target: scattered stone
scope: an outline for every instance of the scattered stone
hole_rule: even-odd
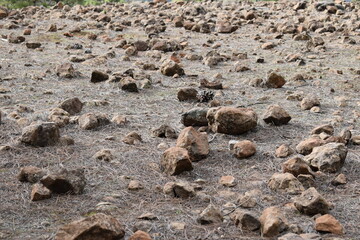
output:
[[[37,167],[33,166],[27,166],[22,168],[21,168],[19,173],[17,177],[19,181],[23,182],[27,182],[34,183],[39,182],[42,177],[46,175],[46,172],[43,170]]]
[[[66,125],[70,122],[70,114],[66,111],[60,108],[53,108],[55,109],[51,109],[50,114],[49,112],[48,120],[55,123],[60,127],[64,127]]]
[[[330,209],[331,207],[329,203],[320,195],[314,187],[311,187],[303,192],[300,196],[295,199],[294,204],[297,209],[302,213],[312,216],[318,214],[318,213],[322,214],[326,214]]]
[[[331,181],[331,184],[335,186],[341,185],[345,185],[347,182],[346,176],[343,174],[339,174],[336,178]]]
[[[87,113],[82,115],[81,115],[78,120],[79,127],[82,129],[87,130],[91,130],[96,128],[107,124],[110,122],[106,115],[105,114]]]
[[[27,42],[26,45],[27,48],[32,49],[36,49],[41,47],[41,43],[35,42]]]
[[[300,235],[293,233],[288,233],[276,239],[279,240],[303,240],[305,239],[300,236]]]
[[[275,191],[279,191],[284,192],[291,194],[298,194],[305,190],[304,189],[304,188],[297,178],[292,174],[290,173],[277,173],[273,174],[268,183],[269,188]]]
[[[51,191],[47,188],[42,185],[42,184],[37,183],[33,185],[31,193],[31,201],[38,201],[47,199],[51,198]]]
[[[357,136],[352,136],[351,141],[354,145],[360,145],[360,135],[355,135]]]
[[[189,126],[208,126],[208,122],[207,118],[208,108],[194,108],[182,114],[181,121],[182,122],[184,126],[188,127]]]
[[[312,95],[308,96],[307,96],[303,98],[300,104],[301,109],[304,110],[309,110],[313,107],[316,106],[320,106],[320,102],[318,98],[316,96]]]
[[[131,132],[124,137],[122,141],[127,144],[131,145],[140,144],[138,143],[142,142],[142,138],[138,133],[133,131],[134,132]]]
[[[317,231],[324,232],[329,232],[335,234],[341,235],[344,234],[344,230],[343,227],[338,220],[331,215],[330,214],[326,214],[315,219],[315,228]]]
[[[284,144],[280,146],[276,149],[275,154],[275,156],[279,158],[285,158],[293,154],[294,152],[288,145]]]
[[[204,209],[197,220],[200,224],[204,225],[216,223],[221,223],[223,220],[223,216],[222,214],[214,205],[210,204]]]
[[[121,115],[115,115],[111,120],[111,122],[117,125],[118,126],[124,126],[127,122],[127,120],[125,116]]]
[[[189,154],[192,161],[198,161],[202,159],[206,158],[210,151],[209,146],[208,138],[206,133],[201,133],[196,130],[192,127],[187,127],[181,131],[178,137],[176,144],[177,147],[179,147],[187,149]]]
[[[259,221],[260,219],[261,227],[261,235],[264,237],[274,237],[278,235],[282,232],[286,230],[288,226],[287,225],[287,221],[285,217],[282,213],[280,209],[276,207],[269,207],[264,210],[261,215]]]
[[[176,230],[181,231],[185,229],[186,225],[185,223],[179,222],[172,222],[170,223],[170,227],[172,230]]]
[[[255,231],[255,230],[259,229],[261,225],[259,220],[253,213],[245,211],[237,211],[235,217],[234,216],[235,221],[235,225],[243,230]]]
[[[256,127],[257,125],[257,115],[252,109],[246,108],[221,107],[219,108],[210,108],[206,116],[208,121],[209,126],[213,132],[228,134],[234,135],[238,135],[246,132]]]
[[[95,155],[93,157],[98,160],[106,161],[108,162],[114,159],[114,157],[111,150],[109,149],[103,149],[95,153]]]
[[[131,236],[130,236],[129,240],[152,240],[152,239],[149,234],[143,231],[139,230],[137,231]]]
[[[344,165],[348,150],[347,149],[344,144],[340,143],[329,143],[322,146],[315,147],[310,155],[305,156],[304,161],[308,163],[310,167],[318,171],[319,170],[325,172],[331,172],[331,173],[339,171],[342,167]]]
[[[291,120],[291,116],[281,107],[278,105],[269,105],[265,113],[263,115],[263,120],[268,124],[273,124],[277,126],[281,125],[286,124]]]
[[[109,79],[109,75],[99,71],[96,70],[92,72],[90,82],[95,83],[101,82],[105,81]]]
[[[172,147],[167,150],[163,153],[162,158],[160,163],[165,173],[171,175],[177,175],[185,171],[190,171],[193,169],[189,154],[187,150],[183,148],[177,147]]]
[[[177,63],[173,61],[167,61],[163,63],[161,67],[161,73],[166,76],[174,76],[176,74],[180,76],[184,75],[185,73],[183,69]]]
[[[233,148],[233,152],[236,157],[240,159],[242,159],[247,158],[253,156],[256,152],[256,145],[252,141],[246,140],[236,142]]]
[[[296,146],[296,150],[299,154],[306,155],[310,154],[313,150],[314,148],[322,145],[325,144],[325,141],[317,137],[311,137],[302,141]]]
[[[276,45],[275,44],[271,42],[268,42],[261,45],[261,47],[262,49],[267,50],[274,48]]]
[[[232,176],[222,176],[219,181],[220,184],[227,187],[232,187],[236,185],[235,178]]]
[[[212,82],[209,82],[209,81],[205,79],[201,79],[200,82],[200,87],[212,89],[223,89],[223,87],[222,83],[217,80]]]
[[[297,178],[301,183],[305,189],[307,189],[311,187],[315,187],[315,180],[313,176],[314,175],[306,174],[299,174],[297,177]]]
[[[131,77],[125,77],[120,80],[120,87],[123,91],[132,92],[137,92],[135,93],[139,92],[138,87],[135,80]]]
[[[80,98],[75,97],[73,98],[71,98],[67,99],[61,103],[59,107],[67,112],[71,115],[76,115],[74,114],[80,113],[83,107],[83,103],[78,99]]]
[[[74,68],[72,64],[70,63],[65,63],[61,65],[59,65],[56,69],[56,75],[61,78],[72,78],[76,77],[76,73]]]
[[[64,193],[79,194],[83,193],[86,183],[86,181],[84,173],[84,169],[78,169],[72,170],[62,169],[60,172],[52,174],[45,176],[40,180],[42,184],[50,190],[55,193]]]
[[[171,127],[167,125],[161,125],[159,128],[155,129],[152,131],[153,133],[156,137],[165,138],[171,138],[175,139],[177,138],[177,134],[175,130]]]
[[[197,95],[198,95],[198,91],[194,88],[186,87],[187,88],[182,88],[178,90],[177,96],[179,101],[191,101],[196,102],[198,100]]]
[[[55,236],[55,240],[65,240],[88,239],[121,239],[125,236],[125,231],[123,225],[115,218],[111,216],[100,213],[96,213],[96,214],[80,220],[75,221],[61,227]]]
[[[329,135],[333,135],[334,133],[334,127],[332,125],[326,124],[324,125],[322,125],[315,128],[311,131],[311,134],[318,134],[325,133]]]
[[[178,182],[170,182],[166,183],[163,189],[164,193],[173,197],[178,198],[184,198],[182,199],[190,198],[195,196],[195,192],[194,188],[187,182],[182,181]]]
[[[237,204],[238,203],[240,207],[247,208],[252,208],[256,206],[257,205],[257,201],[256,198],[247,192],[245,194],[240,196],[237,200]]]
[[[133,191],[139,190],[144,188],[142,184],[137,180],[131,180],[128,185],[128,189],[131,190],[135,190]]]
[[[269,88],[281,88],[286,82],[283,76],[280,75],[274,72],[271,72],[267,77],[265,81],[264,80],[264,85]]]
[[[23,129],[22,134],[20,141],[26,144],[32,145],[33,146],[42,147],[54,145],[58,143],[60,138],[60,134],[58,126],[55,123],[51,122],[42,122],[44,123],[40,123],[28,126]]]
[[[288,160],[282,164],[283,172],[286,173],[290,173],[296,177],[301,174],[308,174],[313,175],[313,173],[312,171],[306,162],[302,159],[298,157],[296,157]]]

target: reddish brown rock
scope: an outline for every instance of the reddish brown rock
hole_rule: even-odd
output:
[[[198,161],[204,158],[206,158],[210,151],[209,146],[208,138],[206,133],[201,133],[196,130],[192,127],[188,127],[184,129],[180,132],[180,133],[177,140],[176,145],[178,147],[184,148],[188,150],[190,156],[192,161]]]
[[[315,219],[315,229],[318,231],[323,232],[327,232],[340,235],[344,234],[344,230],[343,227],[339,221],[331,215],[330,214],[326,214],[322,216]]]
[[[131,236],[130,236],[129,240],[151,240],[151,238],[149,234],[143,231],[139,230],[137,231]]]
[[[51,191],[47,188],[40,184],[37,183],[33,185],[31,193],[31,201],[38,201],[47,199],[51,198]]]
[[[33,166],[27,166],[22,168],[21,168],[19,173],[17,177],[19,181],[24,182],[36,183],[36,182],[40,181],[41,178],[46,175],[46,172],[43,170],[37,167]]]
[[[61,103],[59,107],[66,111],[67,112],[71,115],[76,115],[74,114],[80,113],[83,107],[83,103],[78,99],[80,98],[75,97],[73,98],[71,98],[67,99]]]
[[[304,140],[299,143],[296,147],[296,151],[301,154],[303,155],[307,155],[311,153],[313,150],[313,148],[320,146],[326,143],[325,142],[325,141],[317,137],[311,137],[309,138]]]
[[[277,173],[273,174],[268,183],[269,188],[275,191],[279,191],[284,192],[291,194],[298,194],[304,191],[304,187],[302,185],[296,177],[290,173]]]
[[[287,229],[287,221],[285,217],[282,213],[280,208],[274,207],[270,207],[265,209],[260,217],[261,229],[261,235],[264,237],[276,237],[280,233]]]
[[[21,138],[20,139],[21,142],[34,146],[43,147],[51,145],[54,145],[58,143],[60,138],[60,133],[59,128],[55,123],[51,122],[42,122],[44,123],[40,123],[28,126],[23,129]]]
[[[329,211],[331,207],[329,203],[320,195],[314,187],[311,187],[303,192],[300,196],[295,199],[294,204],[297,209],[302,213],[312,216],[319,213],[324,214],[325,214]]]
[[[291,116],[281,107],[278,105],[269,105],[262,117],[265,123],[269,124],[273,124],[277,126],[286,124],[291,120]]]
[[[313,173],[313,172],[308,165],[304,160],[298,157],[296,157],[288,160],[282,164],[283,172],[286,173],[290,173],[294,175],[296,177],[301,174],[308,174],[312,175]]]
[[[276,149],[275,154],[275,156],[279,158],[285,158],[289,156],[295,152],[288,146],[289,145],[284,144],[280,146]]]
[[[187,150],[183,148],[177,147],[173,147],[168,149],[163,153],[162,158],[160,163],[165,173],[171,175],[177,175],[185,171],[190,171],[193,169],[189,154]]]
[[[234,144],[233,150],[232,150],[235,156],[240,159],[247,158],[254,155],[256,152],[256,145],[252,141],[246,140],[242,140],[244,141],[240,141]]]

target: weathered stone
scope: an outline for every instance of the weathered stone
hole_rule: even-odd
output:
[[[74,78],[76,75],[75,69],[71,63],[66,63],[59,65],[56,69],[56,74],[61,78]]]
[[[344,144],[340,143],[329,143],[322,146],[315,147],[310,155],[307,155],[303,160],[309,164],[311,168],[325,172],[336,172],[340,170],[344,164],[348,151]]]
[[[267,50],[274,48],[276,45],[275,44],[271,42],[268,42],[261,45],[261,47],[262,49]]]
[[[212,108],[208,110],[207,117],[208,123],[213,132],[223,133],[225,134],[238,135],[244,133],[256,127],[257,123],[257,115],[252,109],[246,108],[221,107],[219,108]]]
[[[33,185],[31,193],[31,201],[38,201],[47,199],[51,198],[51,191],[47,188],[42,185],[42,184],[37,183]]]
[[[106,115],[104,114],[87,113],[82,115],[81,115],[78,120],[79,127],[82,129],[87,130],[91,130],[96,128],[107,124],[110,122]]]
[[[162,158],[160,163],[165,173],[171,175],[177,175],[185,171],[190,171],[193,169],[191,160],[187,150],[183,148],[177,147],[172,147],[167,150],[163,153]]]
[[[124,126],[127,122],[127,120],[125,116],[121,115],[115,115],[111,120],[111,122],[117,125],[118,126]]]
[[[41,178],[46,175],[46,172],[43,170],[37,167],[33,166],[27,166],[22,168],[21,168],[19,173],[17,177],[19,181],[24,182],[36,183],[36,182],[40,181]]]
[[[208,126],[208,122],[207,117],[208,108],[194,108],[182,114],[181,121],[184,125],[185,126]]]
[[[311,187],[315,187],[316,183],[315,185],[315,177],[314,179],[313,175],[307,174],[301,174],[297,176],[297,178],[301,183],[305,189],[307,189]]]
[[[287,229],[287,221],[284,215],[282,214],[280,209],[276,207],[270,207],[265,209],[260,217],[261,229],[261,235],[264,237],[274,237],[278,235],[280,233]]]
[[[300,196],[295,199],[294,204],[297,209],[302,213],[312,216],[319,213],[324,214],[326,214],[330,209],[330,204],[319,194],[315,188],[311,187],[303,192]]]
[[[314,95],[310,95],[305,97],[304,97],[301,102],[300,105],[301,109],[304,110],[309,110],[313,107],[316,106],[320,106],[320,102],[318,98]]]
[[[142,142],[142,137],[136,132],[134,131],[129,133],[121,140],[125,143],[131,145],[140,144],[138,143]]]
[[[180,198],[184,198],[184,199],[192,197],[196,196],[195,195],[195,191],[193,187],[187,182],[183,181],[179,181],[181,182],[170,182],[166,183],[163,189],[164,193],[173,197]]]
[[[27,42],[26,45],[27,48],[32,49],[40,48],[41,47],[41,43],[35,42]]]
[[[265,122],[266,123],[270,124],[270,123],[275,125],[277,126],[281,125],[286,124],[291,120],[291,116],[281,107],[278,105],[270,105],[267,109],[262,118]]]
[[[128,189],[131,190],[135,191],[138,190],[142,189],[144,188],[140,181],[136,180],[131,180],[128,185]]]
[[[152,240],[152,239],[149,234],[143,231],[139,230],[137,231],[132,235],[130,236],[129,240]]]
[[[58,126],[55,123],[51,122],[44,122],[42,123],[36,124],[25,127],[22,132],[22,135],[20,139],[21,142],[34,146],[43,147],[51,145],[54,145],[58,143],[60,138],[60,134]]]
[[[62,193],[81,194],[83,191],[85,187],[86,183],[86,181],[83,169],[78,169],[72,170],[62,169],[60,172],[52,174],[45,176],[40,180],[42,184],[50,190],[55,193]]]
[[[132,77],[125,77],[120,80],[120,87],[123,91],[134,92],[139,92],[136,82]]]
[[[261,225],[259,220],[253,213],[245,211],[237,211],[235,217],[235,225],[243,230],[247,230],[254,231],[260,228]]]
[[[342,185],[346,184],[347,182],[346,176],[345,175],[341,173],[342,174],[340,174],[335,178],[331,181],[331,184],[335,186]]]
[[[277,173],[273,174],[268,183],[269,188],[275,191],[279,191],[284,192],[291,194],[298,194],[304,191],[304,187],[302,185],[296,177],[290,173]]]
[[[227,187],[232,187],[236,185],[235,178],[232,176],[222,176],[219,181],[220,184]]]
[[[341,235],[344,234],[344,230],[343,227],[338,220],[331,215],[330,214],[326,214],[315,219],[315,229],[318,231],[325,232],[329,232],[335,234]]]
[[[280,146],[276,149],[275,154],[275,156],[279,158],[285,158],[293,154],[294,152],[288,145],[284,144]]]
[[[256,152],[256,144],[251,141],[247,140],[243,140],[236,143],[235,144],[232,151],[237,158],[242,159],[247,158],[254,155]]]
[[[167,125],[161,125],[159,128],[155,129],[152,131],[153,133],[156,137],[165,138],[177,138],[177,134],[175,130],[171,127]]]
[[[217,209],[214,205],[210,204],[202,212],[197,220],[199,223],[203,225],[215,223],[221,223],[223,220],[223,216],[219,209]]]
[[[123,225],[115,218],[111,216],[100,213],[96,213],[96,214],[86,218],[72,222],[69,224],[62,226],[57,233],[54,240],[71,240],[90,239],[94,240],[117,239],[121,239],[125,236],[125,231]]]
[[[269,88],[281,88],[286,82],[283,76],[280,75],[274,72],[271,72],[267,77],[264,82],[264,85]]]
[[[177,147],[179,147],[187,149],[189,154],[192,161],[198,161],[202,159],[206,158],[210,151],[209,146],[208,138],[206,133],[201,133],[196,130],[192,127],[187,127],[181,131],[178,137],[176,144]]]
[[[185,73],[182,67],[179,66],[176,62],[172,61],[167,61],[163,63],[161,67],[161,73],[166,76],[174,76],[176,74],[180,76],[184,75]]]
[[[103,149],[95,153],[93,157],[98,160],[107,161],[109,162],[110,161],[114,159],[114,157],[111,150],[109,149]]]
[[[96,70],[92,72],[90,82],[95,83],[102,82],[108,80],[109,78],[108,74],[107,74]]]
[[[317,137],[311,137],[309,138],[304,140],[299,143],[296,147],[296,151],[299,153],[303,155],[307,155],[311,153],[315,147],[321,146],[321,145],[325,144],[325,141]]]
[[[288,233],[276,239],[279,240],[306,240],[299,235],[294,233]]]
[[[60,104],[59,108],[61,108],[67,112],[71,115],[76,115],[74,114],[80,113],[83,107],[83,103],[78,99],[80,98],[75,97],[73,98],[71,98],[67,99]]]
[[[70,122],[70,114],[66,111],[60,108],[52,108],[50,112],[48,118],[49,121],[56,123],[59,127],[63,127]]]
[[[304,160],[298,157],[296,157],[288,160],[282,164],[283,172],[286,173],[290,173],[296,177],[301,174],[308,174],[313,175],[313,172],[308,165]]]
[[[334,131],[334,127],[332,125],[326,124],[324,125],[322,125],[314,128],[311,132],[311,134],[318,134],[325,133],[329,135],[333,135]]]
[[[195,88],[187,87],[185,88],[181,88],[178,90],[177,97],[179,101],[194,101],[194,102],[198,101],[197,94],[198,96],[198,92]]]

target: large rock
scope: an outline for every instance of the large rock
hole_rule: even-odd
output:
[[[256,152],[256,145],[252,141],[246,140],[242,140],[244,141],[240,141],[234,144],[233,149],[232,151],[237,158],[242,159],[247,158],[254,155]]]
[[[268,183],[269,188],[275,191],[279,191],[284,192],[291,194],[298,194],[305,190],[304,189],[304,188],[297,178],[292,174],[290,173],[277,173],[273,174]]]
[[[206,115],[207,117],[208,108],[194,108],[182,114],[181,118],[181,122],[185,125],[183,126],[208,126],[208,121]]]
[[[266,110],[262,117],[265,122],[265,123],[277,125],[276,126],[287,124],[291,119],[291,116],[281,107],[278,105],[270,105]]]
[[[290,173],[296,177],[301,174],[305,174],[308,175],[308,174],[312,175],[313,173],[312,171],[306,162],[302,159],[298,157],[296,157],[288,160],[282,164],[283,172],[286,173]]]
[[[83,191],[85,187],[86,183],[86,181],[83,169],[78,169],[72,170],[62,169],[60,172],[52,174],[45,176],[41,179],[41,183],[50,190],[55,193],[62,193],[81,194]]]
[[[313,150],[313,148],[320,146],[326,143],[325,142],[325,141],[317,137],[311,137],[309,138],[304,140],[299,143],[296,147],[296,151],[301,154],[303,155],[307,155],[311,153]]]
[[[286,82],[283,76],[280,75],[274,72],[271,72],[267,77],[264,82],[264,85],[269,88],[281,88]]]
[[[184,75],[185,73],[182,67],[179,66],[176,62],[172,61],[169,60],[169,61],[164,62],[161,67],[161,72],[163,75],[170,76],[174,76],[176,74],[180,76]]]
[[[161,161],[160,163],[165,173],[171,175],[177,175],[185,171],[190,171],[193,169],[191,160],[187,150],[183,148],[177,147],[171,147],[164,152],[162,156]]]
[[[325,172],[331,172],[331,173],[339,171],[342,167],[344,165],[348,150],[344,144],[340,143],[329,143],[320,147],[315,147],[310,155],[305,156],[304,161],[308,163],[311,168]]]
[[[331,215],[330,214],[326,214],[315,219],[315,228],[317,231],[324,232],[329,232],[334,234],[338,234],[340,235],[344,233],[344,231],[343,227],[338,220]]]
[[[125,233],[123,225],[115,218],[111,216],[100,213],[96,213],[96,214],[86,218],[72,222],[71,223],[61,227],[55,236],[55,240],[100,240],[121,239],[124,237]]]
[[[314,187],[311,187],[303,192],[300,196],[295,199],[294,204],[297,209],[302,213],[312,216],[319,213],[324,214],[328,213],[331,207],[329,203],[320,195]]]
[[[208,123],[213,132],[228,134],[234,135],[238,135],[246,132],[256,127],[257,123],[257,115],[252,109],[246,108],[222,107],[218,108],[213,108],[208,111],[207,115]]]
[[[164,193],[173,197],[186,199],[187,198],[194,197],[195,195],[195,191],[193,186],[191,186],[188,182],[182,181],[178,181],[180,182],[169,182],[165,184],[163,189]]]
[[[265,209],[260,217],[261,229],[261,233],[263,237],[274,237],[278,235],[280,233],[287,229],[287,221],[285,217],[282,213],[281,211],[282,210],[277,207],[270,207]]]
[[[74,115],[81,112],[83,105],[83,103],[78,99],[80,98],[74,97],[76,98],[71,98],[67,99],[61,103],[59,107],[64,110],[68,112],[70,115]]]
[[[237,211],[234,218],[235,222],[235,225],[243,230],[247,230],[254,231],[260,228],[261,225],[259,219],[253,213],[246,211]]]
[[[60,127],[64,127],[66,125],[70,122],[70,114],[66,111],[60,108],[53,108],[52,110],[51,108],[48,118],[48,120],[55,123]]]
[[[20,139],[21,142],[34,146],[43,147],[51,145],[54,145],[58,143],[60,139],[60,135],[59,128],[56,123],[52,122],[42,122],[44,123],[40,123],[28,126],[23,129],[21,138]]]
[[[198,161],[204,158],[206,158],[210,151],[209,146],[208,138],[206,133],[201,133],[196,130],[192,127],[187,127],[181,131],[178,137],[176,145],[178,147],[184,148],[188,150],[190,157],[192,161]]]
[[[89,130],[94,129],[100,126],[108,124],[110,122],[106,115],[105,114],[95,113],[88,113],[81,115],[78,120],[78,123],[80,128],[85,130]]]
[[[36,183],[36,182],[40,181],[41,178],[46,175],[46,173],[43,169],[33,166],[28,166],[21,168],[19,173],[17,177],[19,181],[24,182]]]
[[[221,223],[223,220],[223,216],[220,210],[213,205],[214,204],[209,204],[202,212],[197,220],[199,223],[204,225],[208,224],[217,223]]]

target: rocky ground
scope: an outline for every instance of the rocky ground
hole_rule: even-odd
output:
[[[360,114],[360,10],[356,3],[328,3],[289,1],[267,2],[172,2],[155,1],[145,3],[109,4],[87,7],[58,4],[52,8],[30,7],[12,11],[0,7],[0,203],[0,239],[228,239],[359,239],[360,219],[360,150],[359,118]]]

